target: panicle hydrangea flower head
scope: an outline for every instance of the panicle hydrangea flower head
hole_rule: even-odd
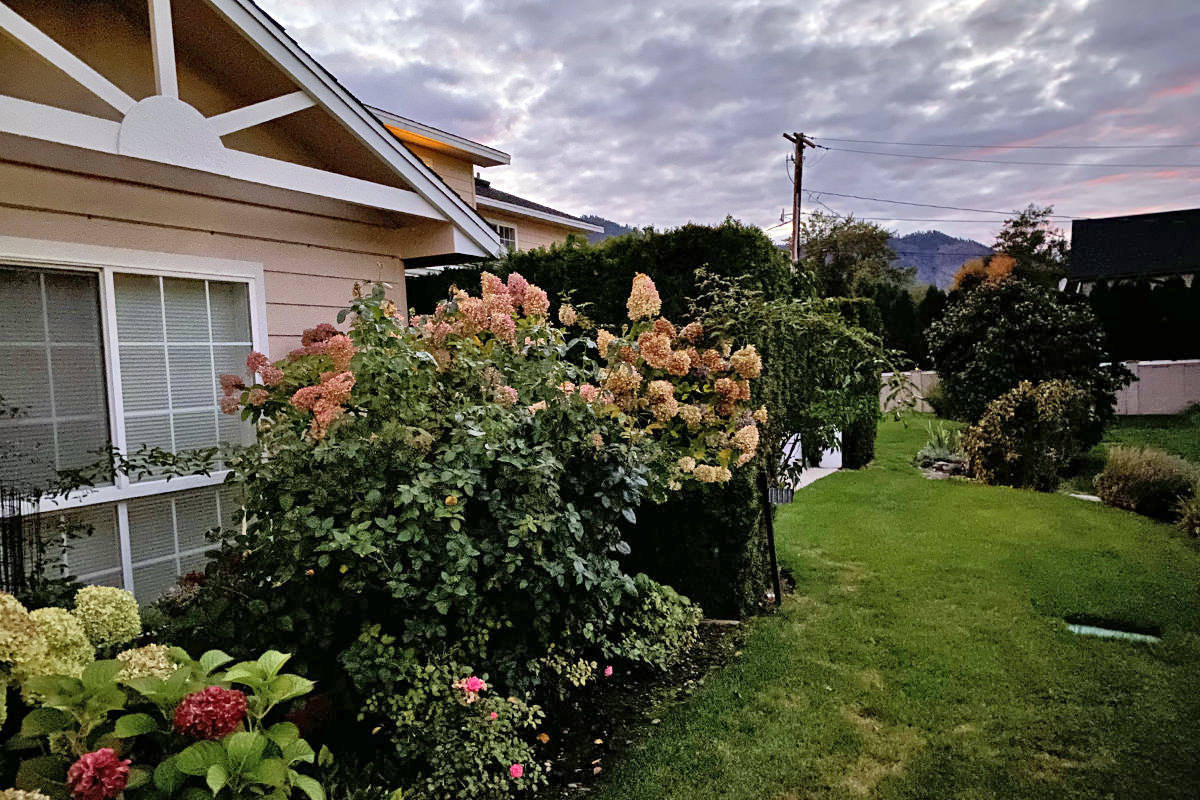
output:
[[[219,382],[222,390],[225,395],[232,395],[237,393],[246,388],[242,377],[234,374],[221,374],[219,377]]]
[[[510,314],[497,312],[491,314],[487,326],[496,338],[506,343],[511,344],[515,343],[516,337],[516,326],[515,321]]]
[[[238,396],[234,395],[228,395],[221,398],[219,402],[219,407],[222,413],[230,415],[237,414],[241,406]]]
[[[659,317],[654,322],[654,331],[659,334],[663,335],[672,340],[676,338],[677,332],[675,327],[670,321],[663,317]]]
[[[573,326],[578,320],[578,313],[572,305],[568,304],[562,304],[558,311],[558,318],[561,324],[565,326]]]
[[[730,439],[733,446],[742,451],[752,455],[756,450],[759,444],[760,438],[759,431],[756,425],[752,424],[739,428]]]
[[[700,356],[703,364],[706,368],[713,372],[722,372],[728,369],[729,365],[718,351],[710,348],[704,351]]]
[[[325,353],[330,357],[335,371],[342,372],[348,369],[352,358],[355,352],[355,348],[349,337],[343,334],[336,334],[325,341]]]
[[[610,347],[616,338],[613,334],[606,330],[600,329],[597,333],[596,341],[599,354],[603,359],[608,359]]]
[[[694,430],[698,429],[704,418],[703,410],[698,406],[689,404],[681,406],[678,412],[678,417],[685,422],[690,430]]]
[[[670,339],[665,335],[660,333],[644,332],[638,338],[638,346],[643,359],[651,367],[657,369],[666,369],[672,356]]]
[[[76,677],[82,675],[84,668],[95,659],[94,648],[79,620],[68,611],[62,608],[48,607],[35,610],[29,614],[45,647],[40,659],[25,666],[22,671],[32,675],[61,675]]]
[[[507,275],[507,290],[512,299],[513,305],[518,306],[524,303],[528,282],[520,273],[514,272]]]
[[[586,383],[579,386],[578,392],[581,398],[586,402],[592,402],[597,398],[599,391],[597,387],[589,383]]]
[[[316,327],[304,330],[300,341],[303,348],[323,342],[339,334],[339,332],[335,326],[329,323],[320,323]],[[255,369],[256,372],[260,370]]]
[[[576,389],[576,385],[570,381],[564,381],[556,387],[561,392],[568,397],[574,393]]]
[[[512,406],[516,404],[519,398],[518,392],[515,388],[505,385],[496,387],[494,391],[493,398],[494,402],[502,406]]]
[[[697,343],[703,336],[703,327],[701,323],[697,321],[693,321],[684,326],[679,333],[679,338],[684,340],[693,344]]]
[[[728,468],[718,466],[702,464],[698,464],[693,471],[694,477],[699,481],[705,483],[720,483],[730,481],[732,474]]]
[[[668,373],[675,376],[686,376],[691,368],[691,359],[686,351],[673,351],[670,356],[665,368]]]
[[[97,586],[86,586],[76,592],[74,615],[79,620],[92,644],[97,648],[121,644],[132,640],[141,634],[142,626],[137,601],[131,593],[117,587]]]
[[[532,317],[543,318],[547,316],[549,312],[550,303],[546,292],[537,286],[531,284],[526,287],[524,293],[523,306],[526,314]]]
[[[760,424],[766,424],[768,420],[768,411],[765,405],[753,412],[753,419]]]
[[[494,274],[486,271],[481,274],[480,284],[481,288],[481,296],[484,300],[497,295],[503,295],[507,296],[509,292],[508,288],[503,280]]]
[[[171,658],[166,646],[159,644],[151,644],[140,648],[129,649],[117,654],[116,659],[122,662],[124,666],[118,677],[126,681],[141,678],[154,678],[165,679],[170,677],[176,670],[178,666]]]
[[[220,740],[236,730],[244,718],[247,705],[245,694],[238,690],[211,686],[205,689],[188,695],[178,705],[173,716],[173,726],[178,733],[197,739]]]
[[[692,456],[684,456],[678,460],[677,465],[681,472],[688,473],[692,472],[698,464]]]
[[[247,369],[252,373],[258,373],[267,367],[271,366],[270,359],[262,353],[254,351],[247,356],[246,363]]]
[[[761,373],[762,367],[761,358],[754,345],[748,345],[733,353],[730,358],[730,363],[733,369],[744,379],[758,378]]]
[[[714,391],[723,399],[727,401],[736,400],[739,394],[739,389],[737,383],[733,380],[727,377],[717,378],[714,384]]]
[[[653,281],[650,277],[642,273],[638,273],[634,277],[630,296],[627,301],[627,309],[629,318],[634,321],[657,316],[661,309],[661,299]]]
[[[127,784],[131,761],[127,759],[121,760],[112,748],[103,748],[83,755],[67,770],[67,786],[75,800],[111,800],[121,795]]]
[[[247,393],[246,404],[249,406],[260,406],[266,403],[270,396],[268,391],[264,388],[260,386],[256,386]]]

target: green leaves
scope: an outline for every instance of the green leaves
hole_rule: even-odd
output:
[[[44,736],[64,730],[70,725],[72,720],[69,715],[58,709],[42,707],[34,709],[22,720],[20,731],[21,736],[31,738]],[[0,691],[5,690],[0,686]]]
[[[113,732],[117,738],[129,738],[155,731],[158,726],[154,719],[148,714],[142,713],[126,714],[116,720]]]
[[[194,743],[183,750],[175,758],[175,765],[179,771],[187,775],[198,776],[206,776],[210,766],[219,764],[223,767],[226,763],[226,752],[222,745],[216,742],[206,740]]]

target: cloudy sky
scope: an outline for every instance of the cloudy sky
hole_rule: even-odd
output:
[[[767,228],[791,202],[786,131],[801,130],[832,149],[808,151],[803,186],[825,193],[804,198],[804,206],[875,219],[901,232],[933,228],[990,241],[1001,215],[879,203],[842,194],[1002,212],[1035,201],[1068,216],[1102,216],[1200,205],[1200,109],[1200,2],[1194,0],[610,0],[259,0],[295,38],[366,102],[505,150],[514,163],[483,173],[498,187],[577,214],[592,213],[626,223],[661,226],[718,221],[727,215]],[[845,149],[996,161],[1053,162],[1032,164],[976,163],[849,152]],[[1068,145],[1190,145],[1157,149],[1061,149]],[[954,144],[964,147],[916,147],[833,139]]]

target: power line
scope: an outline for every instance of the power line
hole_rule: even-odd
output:
[[[906,158],[958,162],[981,163],[1015,166],[1052,166],[1110,168],[1136,168],[1155,169],[1178,168],[1200,168],[1200,163],[1192,164],[1137,164],[1115,163],[1063,162],[1027,161],[988,159],[978,159],[920,154],[898,153],[850,148],[824,146],[827,150],[853,153]]]
[[[988,213],[1010,215],[1017,213],[1011,210],[1004,211],[923,203],[908,201],[903,201],[851,194],[806,189],[805,191],[811,194],[819,194],[863,200],[920,207],[964,211],[979,213]],[[1049,217],[1065,219],[1077,219],[1071,216],[1056,214],[1051,214]]]
[[[941,218],[909,218],[887,217],[863,216],[841,214],[829,209],[835,216],[850,219],[869,221],[909,221],[959,223],[985,223],[994,224],[1001,221],[994,219]],[[810,216],[822,212],[802,212],[802,214]],[[818,199],[814,202],[821,203]]]
[[[889,145],[923,147],[934,147],[968,149],[1013,149],[1048,150],[1115,149],[1119,150],[1134,149],[1200,148],[1200,143],[1182,144],[1134,145],[1018,145],[1008,144],[957,144],[853,139],[830,137],[816,137],[824,140],[847,143]]]

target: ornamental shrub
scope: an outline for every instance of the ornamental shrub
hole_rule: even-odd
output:
[[[1193,538],[1200,538],[1200,482],[1193,486],[1191,495],[1181,499],[1178,504],[1176,525],[1180,531]]]
[[[1084,299],[1043,288],[1012,277],[983,285],[952,301],[941,319],[931,324],[927,334],[931,354],[951,416],[970,423],[981,419],[989,403],[1025,380],[1035,384],[1053,379],[1069,381],[1086,394],[1093,408],[1091,422],[1081,433],[1083,446],[1089,447],[1100,441],[1104,428],[1114,419],[1115,390],[1129,383],[1133,376],[1121,364],[1104,364],[1110,360],[1104,345],[1104,332]]]
[[[85,633],[95,648],[102,649],[132,641],[143,632],[138,605],[132,594],[123,589],[105,586],[86,586],[79,589],[75,596],[74,616],[79,620]]]
[[[1097,491],[1103,503],[1136,512],[1156,519],[1169,521],[1177,517],[1180,503],[1194,497],[1198,476],[1196,468],[1186,460],[1157,449],[1119,446],[1108,448],[1104,469],[1094,478]]]
[[[1091,422],[1091,407],[1087,395],[1068,381],[1051,380],[1036,384],[1024,381],[989,404],[981,419],[962,434],[962,443],[970,476],[987,483],[1047,491],[1056,488],[1059,477],[1083,448],[1082,439]]]
[[[638,574],[634,579],[637,595],[625,603],[618,611],[610,646],[606,648],[606,655],[646,665],[664,671],[675,664],[699,640],[698,627],[702,617],[701,609],[670,587],[655,581],[644,574]]]
[[[566,309],[554,315],[576,324],[554,324],[548,295],[513,272],[506,282],[485,272],[479,297],[460,290],[434,313],[404,321],[379,288],[355,299],[342,318],[351,322],[345,335],[328,324],[305,333],[300,350],[275,363],[254,353],[247,368],[258,376],[222,376],[227,408],[258,424],[257,444],[229,462],[245,496],[245,528],[235,532],[208,581],[167,627],[173,640],[239,650],[249,641],[299,648],[309,672],[329,687],[340,707],[363,707],[372,698],[394,732],[403,712],[392,699],[407,696],[431,665],[473,665],[500,697],[526,698],[559,676],[546,668],[548,658],[593,661],[634,585],[617,559],[630,551],[618,523],[636,521],[640,504],[698,482],[726,483],[757,453],[759,424],[748,407],[759,354],[660,317],[662,301],[651,279],[638,274],[623,304],[626,321],[619,329],[592,332]],[[439,740],[405,732],[379,758],[407,756],[402,770],[411,784],[428,787],[450,779]],[[395,663],[356,656],[364,633],[412,654]],[[456,769],[478,769],[480,792],[511,785],[495,760]],[[365,726],[343,721],[337,733],[357,738],[363,753],[376,752],[384,740],[364,735]],[[524,764],[525,776],[516,788],[536,786],[536,771]]]

